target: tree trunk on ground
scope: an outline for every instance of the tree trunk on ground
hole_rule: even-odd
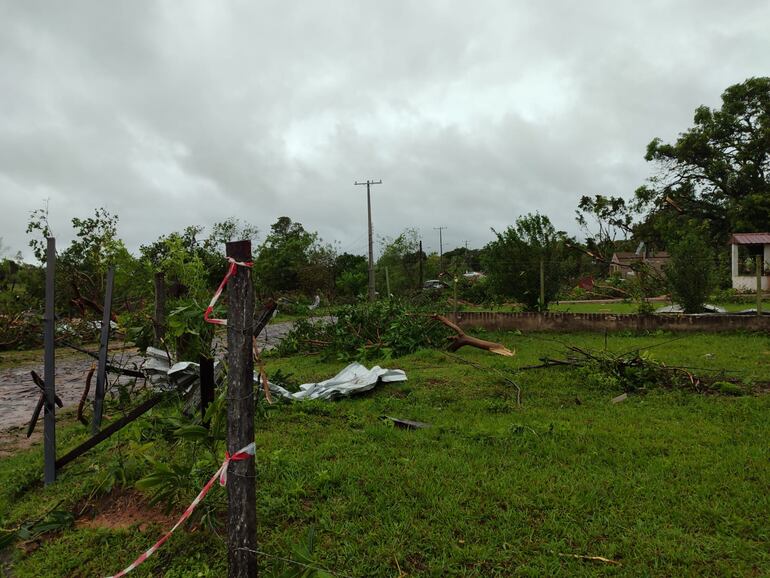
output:
[[[452,341],[448,349],[453,352],[466,345],[484,350],[501,355],[508,356],[514,356],[513,352],[501,344],[480,339],[475,337],[469,336],[457,325],[442,315],[434,314],[432,317],[455,331],[456,335],[450,338]]]

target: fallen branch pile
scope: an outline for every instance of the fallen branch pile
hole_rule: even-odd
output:
[[[585,368],[591,373],[621,387],[626,392],[641,391],[658,388],[684,389],[702,393],[738,393],[732,388],[739,387],[739,380],[724,377],[724,372],[713,374],[694,374],[692,368],[670,365],[653,359],[648,353],[637,350],[619,353],[591,350],[572,345],[565,345],[567,352],[564,358],[541,357],[541,365],[527,366],[518,369],[523,370],[554,367],[568,367]]]
[[[513,352],[501,344],[480,339],[466,334],[461,328],[444,316],[437,314],[413,313],[395,299],[344,308],[339,311],[336,319],[302,320],[296,322],[294,327],[283,339],[277,350],[282,354],[303,353],[320,353],[340,359],[364,361],[376,357],[401,356],[423,348],[446,349],[453,351],[465,346],[474,347],[504,356],[514,356]]]

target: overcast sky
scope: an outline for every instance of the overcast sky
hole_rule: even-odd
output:
[[[119,233],[131,249],[192,223],[205,226],[234,215],[258,225],[263,238],[278,216],[288,215],[347,252],[366,252],[366,187],[353,187],[354,180],[383,179],[372,191],[375,235],[394,236],[406,227],[418,228],[428,250],[438,248],[437,226],[444,226],[444,250],[466,243],[478,248],[522,214],[536,210],[548,215],[558,227],[577,234],[573,213],[580,195],[600,193],[630,195],[655,169],[643,160],[646,144],[656,135],[668,141],[690,126],[697,105],[718,106],[723,89],[748,77],[770,75],[770,1],[675,1],[340,1],[66,1],[0,0],[0,234],[8,255],[20,250],[30,257],[25,229],[29,213],[50,198],[50,221],[61,246],[72,237],[70,218],[87,216],[99,205],[120,216]]]

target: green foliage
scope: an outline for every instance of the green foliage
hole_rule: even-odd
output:
[[[471,279],[460,276],[457,279],[457,298],[475,304],[492,304],[497,302],[498,297],[493,290],[493,286],[488,277],[486,276],[479,278]]]
[[[613,253],[618,250],[617,243],[619,234],[625,236],[632,233],[633,216],[631,209],[621,197],[598,195],[592,197],[583,195],[576,211],[576,220],[586,236],[586,249],[593,255],[600,265],[599,274],[607,275]]]
[[[412,313],[402,302],[395,300],[382,300],[377,302],[343,307],[337,311],[337,322],[299,320],[278,347],[279,354],[284,355],[299,352],[323,352],[326,356],[344,360],[364,360],[382,357],[386,358],[402,356],[424,347],[441,347],[448,333],[446,328],[424,315]]]
[[[681,305],[686,313],[697,313],[702,311],[702,307],[713,287],[713,254],[708,244],[693,223],[682,236],[680,240],[670,245],[670,261],[665,272],[672,299]]]
[[[286,562],[285,570],[279,574],[279,578],[332,578],[334,575],[318,567],[316,548],[316,540],[315,529],[312,525],[308,530],[305,540],[293,546],[291,550],[292,554],[291,560],[294,562]]]
[[[563,273],[566,233],[555,230],[548,217],[535,213],[518,218],[514,227],[509,227],[502,233],[493,230],[497,238],[485,247],[484,264],[492,289],[498,294],[516,298],[529,310],[546,310],[548,304],[559,292]],[[545,282],[545,302],[540,303],[540,267],[543,263]]]
[[[59,510],[52,510],[44,518],[24,523],[20,527],[10,530],[4,530],[0,529],[0,550],[11,545],[18,540],[30,540],[38,537],[44,534],[61,531],[70,528],[73,524],[74,518],[71,512]]]
[[[33,253],[39,262],[45,263],[46,259],[47,243],[46,239],[52,236],[52,232],[48,221],[49,213],[49,203],[47,199],[45,205],[41,208],[32,211],[27,225],[26,232],[29,235],[34,235],[30,238],[29,245],[33,249]]]
[[[214,325],[206,322],[203,317],[204,308],[194,300],[184,300],[168,314],[166,326],[166,338],[168,342],[175,344],[175,355],[178,360],[197,361],[200,355],[211,357],[211,346],[214,335]],[[221,317],[224,311],[219,307],[215,308],[214,317]]]
[[[715,110],[702,105],[695,110],[693,127],[683,132],[673,144],[663,143],[658,137],[648,144],[646,158],[660,167],[661,173],[635,192],[638,206],[648,210],[647,220],[659,221],[660,228],[672,232],[686,220],[694,219],[707,225],[713,246],[723,246],[730,234],[737,231],[765,231],[770,220],[770,77],[757,77],[728,87],[722,95],[722,106]]]
[[[419,252],[419,240],[417,230],[412,228],[407,228],[394,239],[382,239],[381,254],[376,264],[377,272],[377,285],[379,293],[384,297],[386,293],[386,285],[389,284],[391,295],[401,296],[412,293],[420,288],[419,269],[419,263],[422,256]],[[386,268],[387,270],[387,284],[386,281]]]
[[[302,225],[285,216],[279,218],[271,227],[271,231],[259,249],[254,266],[254,270],[259,288],[264,292],[270,293],[284,291],[292,291],[300,289],[300,275],[310,261],[310,252],[317,240],[317,234],[306,231]]]

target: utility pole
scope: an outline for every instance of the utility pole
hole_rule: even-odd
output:
[[[419,289],[422,289],[424,283],[423,260],[423,252],[422,239],[419,242],[419,251],[418,255],[419,271]]]
[[[545,303],[545,279],[544,260],[542,256],[540,259],[540,311],[541,313],[546,310]]]
[[[368,180],[364,182],[355,181],[354,185],[367,185],[367,199],[368,221],[368,293],[369,301],[375,301],[375,282],[373,256],[373,234],[371,208],[370,185],[382,184],[382,180],[374,181]]]
[[[443,250],[443,238],[442,234],[443,230],[449,228],[445,226],[441,226],[439,227],[434,227],[434,230],[438,230],[440,239],[440,268],[442,273],[444,271]]]

